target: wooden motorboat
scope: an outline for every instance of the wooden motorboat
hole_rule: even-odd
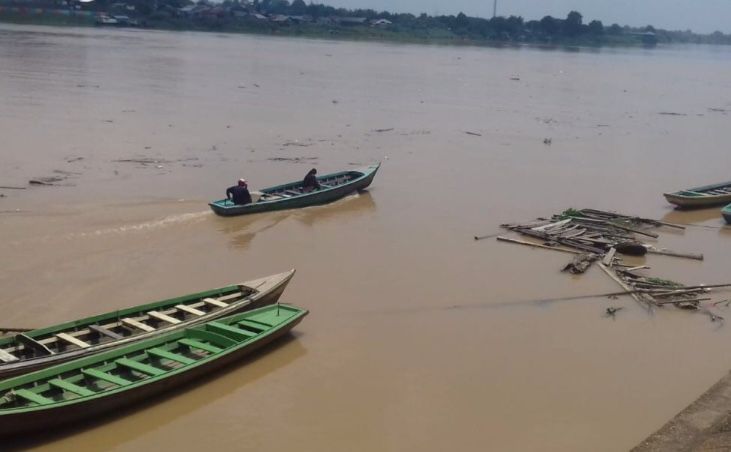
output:
[[[316,178],[321,185],[320,189],[307,192],[302,190],[302,181],[293,182],[263,189],[258,193],[260,197],[254,202],[243,205],[238,205],[227,199],[214,201],[208,204],[216,214],[223,216],[233,216],[277,210],[298,208],[329,203],[356,191],[365,189],[371,184],[380,166],[379,163],[363,169],[345,171],[324,175]]]
[[[267,306],[150,338],[104,352],[5,380],[0,383],[0,437],[16,436],[32,431],[47,431],[56,427],[89,418],[96,418],[124,406],[145,400],[231,363],[290,331],[309,311],[292,306],[276,304]]]

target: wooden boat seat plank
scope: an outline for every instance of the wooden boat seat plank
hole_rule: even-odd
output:
[[[178,362],[182,364],[191,364],[196,362],[195,360],[179,354],[171,352],[158,348],[152,348],[147,350],[148,354]]]
[[[0,361],[5,362],[10,362],[20,360],[16,356],[4,350],[0,349]]]
[[[118,364],[118,365],[147,374],[153,376],[159,376],[165,374],[166,372],[165,370],[161,369],[142,363],[126,358],[121,358],[114,361]]]
[[[31,402],[35,403],[39,405],[43,405],[50,404],[54,402],[53,400],[40,395],[32,391],[24,389],[18,389],[14,391],[15,395],[24,399]]]
[[[182,321],[178,319],[159,312],[157,311],[149,311],[148,314],[149,316],[166,322],[172,324],[178,324]]]
[[[304,193],[300,192],[299,192],[292,190],[288,190],[290,189],[286,190],[285,189],[284,193],[289,194],[291,194],[293,196],[298,196]]]
[[[124,318],[120,320],[123,324],[134,328],[143,331],[148,332],[157,331],[154,327],[148,325],[131,318]]]
[[[80,348],[87,348],[92,345],[88,343],[74,337],[66,333],[61,332],[56,334],[55,336],[60,339],[66,342],[76,346]]]
[[[67,381],[60,379],[56,378],[48,381],[50,385],[81,396],[90,396],[95,394],[95,392],[88,389]]]
[[[96,325],[89,325],[88,328],[92,331],[96,332],[100,334],[111,338],[115,340],[119,340],[124,338],[122,336],[107,329],[103,327]]]
[[[177,309],[193,314],[197,316],[201,316],[205,315],[205,312],[199,310],[193,307],[186,305],[185,305],[180,304],[175,306]]]
[[[83,369],[82,372],[84,375],[95,378],[112,383],[119,386],[123,386],[131,384],[132,382],[121,377],[116,376],[111,374],[93,369]]]
[[[241,325],[258,330],[259,331],[263,331],[267,330],[270,326],[266,326],[262,324],[248,320],[242,320],[236,323],[240,325]]]
[[[22,333],[15,336],[17,340],[27,347],[31,348],[46,355],[51,355],[56,354],[43,344],[30,337]]]
[[[217,353],[223,350],[222,349],[213,345],[207,344],[194,339],[184,338],[177,341],[184,345],[206,351],[212,353]]]
[[[214,321],[212,321],[208,323],[207,322],[206,327],[209,331],[221,334],[227,336],[233,334],[239,338],[253,337],[257,336],[257,334],[229,325]]]
[[[208,304],[219,307],[226,307],[229,305],[228,304],[224,302],[217,299],[211,298],[204,298],[203,301]]]

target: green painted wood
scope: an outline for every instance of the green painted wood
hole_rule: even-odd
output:
[[[119,365],[133,370],[135,370],[154,376],[158,376],[162,375],[166,373],[166,371],[140,362],[125,358],[121,358],[114,361]]]
[[[126,379],[108,373],[93,369],[83,369],[81,372],[85,375],[105,381],[112,383],[119,386],[125,386],[131,384],[132,382]]]
[[[141,400],[133,394],[149,396],[188,380],[183,374],[196,369],[195,376],[201,376],[208,368],[215,369],[214,361],[225,357],[238,358],[244,355],[248,349],[255,349],[257,342],[283,334],[294,326],[307,314],[306,310],[285,305],[268,306],[222,318],[215,322],[168,333],[112,350],[51,367],[35,372],[0,381],[0,436],[13,435],[22,430],[33,428],[44,429],[61,421],[65,414],[56,420],[53,414],[57,408],[62,412],[84,417],[96,410],[90,409],[96,404],[104,411],[110,411],[133,400]],[[235,326],[239,321],[250,320],[255,323],[267,322],[272,326],[251,338],[249,332],[244,332]],[[131,379],[120,377],[112,373],[122,368],[129,369],[147,374],[147,378]],[[148,361],[160,357],[181,362],[181,366],[157,368]],[[191,358],[177,351],[183,345],[196,349],[210,353],[197,359]],[[66,391],[68,396],[54,400],[59,389]],[[112,383],[108,385],[94,384],[102,381]],[[36,414],[40,426],[35,426]]]
[[[219,353],[222,349],[218,347],[208,344],[192,339],[181,339],[179,342],[184,345],[185,345],[206,351],[212,353]]]
[[[18,389],[14,391],[15,395],[22,398],[39,405],[46,405],[54,403],[53,400],[42,396],[32,391],[24,389]]]
[[[251,321],[249,320],[243,320],[236,323],[240,325],[248,327],[254,329],[258,331],[264,331],[271,326],[269,325],[264,325],[260,323]]]
[[[184,364],[193,364],[196,360],[187,357],[182,355],[171,352],[158,348],[151,348],[147,349],[147,353],[161,358],[165,358],[174,361]]]
[[[58,388],[71,392],[80,396],[90,396],[96,393],[88,389],[67,381],[59,379],[53,379],[49,380],[49,384]]]
[[[217,322],[209,322],[206,326],[208,330],[217,333],[221,334],[228,337],[232,337],[235,339],[244,339],[253,337],[257,336],[257,334],[228,325]]]

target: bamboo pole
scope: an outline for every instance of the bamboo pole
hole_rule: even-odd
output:
[[[626,293],[631,295],[637,302],[648,307],[648,311],[650,308],[650,304],[648,301],[644,300],[630,287],[623,281],[619,278],[608,268],[601,262],[597,264],[606,274],[616,282],[624,289]]]
[[[693,253],[683,253],[667,250],[659,250],[652,248],[648,248],[647,253],[650,254],[670,256],[698,260],[704,260],[703,254]]]
[[[552,247],[544,245],[534,243],[505,237],[501,236],[498,236],[497,239],[499,241],[518,244],[537,248],[546,249],[568,253],[575,254],[584,254],[574,250],[570,250],[562,248]]]

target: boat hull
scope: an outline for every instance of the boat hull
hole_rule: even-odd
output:
[[[722,210],[722,215],[724,218],[727,224],[731,224],[731,204],[727,204]]]
[[[367,188],[372,182],[381,164],[362,170],[341,173],[360,173],[360,176],[345,184],[329,188],[314,191],[290,198],[268,201],[261,201],[245,205],[234,205],[224,200],[215,201],[208,204],[214,212],[221,216],[234,216],[280,210],[292,209],[325,204],[338,200],[354,192]],[[261,190],[266,193],[284,186]],[[326,175],[319,179],[332,177],[340,173]]]
[[[115,410],[146,401],[221,369],[233,363],[289,333],[306,315],[306,310],[303,314],[262,338],[202,364],[180,373],[126,390],[117,392],[100,398],[91,398],[86,401],[45,409],[39,409],[13,414],[2,415],[0,423],[0,437],[8,438],[35,431],[47,431],[82,421],[110,414]]]
[[[671,193],[665,193],[664,196],[668,202],[682,208],[699,208],[716,206],[731,203],[731,192],[727,193],[719,193],[727,190],[731,191],[731,181],[717,184],[691,188]],[[713,191],[720,191],[716,194],[708,193]]]
[[[157,335],[164,334],[179,330],[240,312],[273,304],[277,302],[294,274],[294,269],[290,271],[242,283],[245,287],[260,288],[259,292],[249,298],[246,303],[234,304],[208,315],[175,325],[171,325],[165,328],[160,328],[154,331],[127,337],[121,340],[79,349],[71,350],[62,353],[14,362],[0,364],[0,380],[35,371],[54,365],[89,356],[153,337]],[[33,335],[33,331],[25,334]],[[51,327],[43,330],[49,330]]]

